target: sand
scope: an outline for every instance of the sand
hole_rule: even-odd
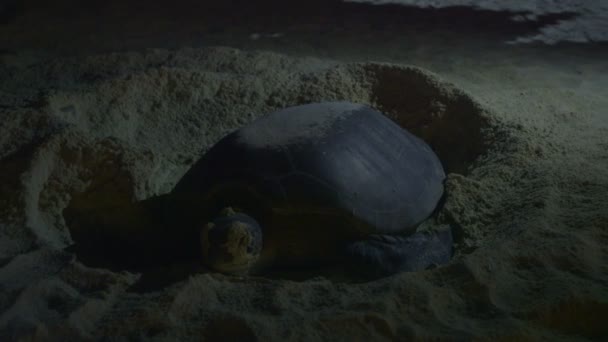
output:
[[[473,37],[470,45],[442,44],[416,47],[394,40],[360,37],[368,48],[360,49],[339,32],[313,44],[303,36],[290,45],[285,42],[296,35],[233,43],[240,48],[205,47],[94,53],[69,57],[15,50],[0,57],[0,340],[297,340],[499,340],[600,340],[608,335],[608,199],[608,82],[605,50],[574,45],[552,50],[533,47],[492,50]],[[63,250],[73,242],[61,212],[75,202],[91,205],[137,201],[168,192],[198,157],[222,136],[264,114],[283,107],[322,100],[351,101],[374,106],[433,146],[448,172],[446,201],[435,217],[422,228],[452,225],[457,243],[453,262],[425,272],[400,274],[368,283],[338,282],[319,276],[300,281],[257,277],[230,277],[212,273],[183,273],[180,265],[161,265],[148,275],[133,269],[91,267],[76,254]],[[251,51],[253,45],[266,51]]]
[[[341,63],[311,58],[293,58],[269,52],[243,52],[229,47],[101,55],[3,69],[21,75],[22,87],[37,85],[39,91],[3,97],[2,152],[2,291],[0,330],[7,338],[83,338],[127,336],[156,339],[195,339],[198,335],[297,340],[368,338],[376,339],[502,337],[597,337],[608,332],[600,317],[607,314],[608,240],[606,126],[598,110],[607,100],[587,93],[581,100],[572,89],[560,91],[506,84],[490,92],[485,84],[467,84],[470,93],[421,68],[384,63]],[[336,283],[320,277],[298,282],[290,280],[228,277],[216,274],[198,274],[146,292],[133,290],[141,273],[90,268],[62,249],[72,242],[61,213],[73,198],[85,198],[93,204],[106,200],[132,201],[167,192],[200,154],[226,133],[261,115],[280,107],[324,100],[346,100],[373,105],[432,144],[448,171],[447,200],[432,224],[453,224],[458,240],[456,258],[449,264],[430,271],[397,275],[374,282],[359,284]],[[52,82],[35,78],[42,73]]]

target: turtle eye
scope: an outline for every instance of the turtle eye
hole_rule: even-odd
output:
[[[247,253],[252,253],[253,251],[253,247],[251,246],[247,246],[247,250],[246,248]]]

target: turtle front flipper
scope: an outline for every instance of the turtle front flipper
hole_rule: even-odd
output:
[[[196,256],[198,252],[198,245],[192,243],[197,235],[191,236],[167,222],[165,210],[167,197],[163,195],[136,202],[120,201],[92,204],[81,201],[73,201],[62,213],[74,243],[69,250],[75,252],[81,260],[93,266],[127,269],[156,264],[170,260]],[[189,248],[189,244],[193,244],[193,248]]]
[[[453,235],[450,227],[433,232],[418,232],[408,236],[378,234],[372,235],[367,239],[358,241],[350,244],[346,247],[345,260],[347,267],[362,275],[374,278],[382,277],[401,272],[409,272],[423,270],[449,262],[453,254]]]

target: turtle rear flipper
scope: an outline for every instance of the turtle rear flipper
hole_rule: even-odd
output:
[[[432,232],[418,232],[408,236],[388,235],[377,234],[371,236],[367,239],[355,242],[346,247],[346,258],[349,268],[373,278],[388,276],[394,273],[420,271],[449,262],[453,254],[453,237],[450,227]]]

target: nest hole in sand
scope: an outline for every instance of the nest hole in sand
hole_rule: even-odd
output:
[[[398,124],[426,141],[438,155],[447,173],[466,173],[476,159],[486,151],[491,144],[492,126],[485,110],[464,92],[440,80],[433,75],[419,68],[377,63],[357,63],[338,66],[315,78],[318,83],[313,92],[283,95],[287,103],[276,107],[331,100],[343,100],[367,103],[385,113]],[[138,207],[134,207],[123,199],[134,197],[128,185],[118,189],[111,187],[90,187],[78,194],[73,194],[71,201],[63,214],[75,244],[74,252],[86,265],[117,270],[129,270],[143,273],[140,289],[164,286],[201,270],[197,250],[188,250],[192,245],[158,250],[132,247],[163,242],[163,235],[144,237],[146,224],[153,225],[155,220],[148,218],[144,224]],[[107,224],[130,222],[132,226],[126,230],[100,231],[81,224],[83,221]],[[156,89],[148,94],[150,102],[159,102],[164,97],[171,98],[178,89],[172,88]],[[302,274],[280,273],[269,277],[287,278],[301,280],[320,274],[308,271]],[[109,203],[108,198],[120,199],[121,206],[97,207],[98,203]],[[198,104],[193,104],[188,113],[206,110]],[[238,103],[240,96],[231,104],[232,108],[246,107],[247,103]],[[133,175],[124,177],[123,182],[131,182],[131,188],[136,187]],[[104,100],[117,108],[121,107],[116,98]],[[97,106],[104,101],[101,94],[91,102]],[[437,212],[450,194],[447,194],[439,205]],[[95,172],[91,172],[92,183],[95,184]],[[156,125],[156,129],[164,129],[164,125]],[[162,113],[155,113],[156,117],[162,117]],[[278,89],[274,94],[286,91]],[[129,100],[128,96],[117,99]],[[360,88],[352,90],[353,84]],[[144,132],[146,136],[155,132]],[[140,91],[139,96],[147,96]],[[145,102],[145,98],[138,100]]]
[[[402,127],[426,141],[437,154],[447,173],[467,174],[469,168],[476,159],[487,151],[492,141],[490,132],[495,129],[490,122],[487,111],[466,93],[452,85],[442,81],[427,71],[416,67],[408,67],[386,64],[367,64],[363,66],[371,84],[371,98],[375,107],[383,112]]]

